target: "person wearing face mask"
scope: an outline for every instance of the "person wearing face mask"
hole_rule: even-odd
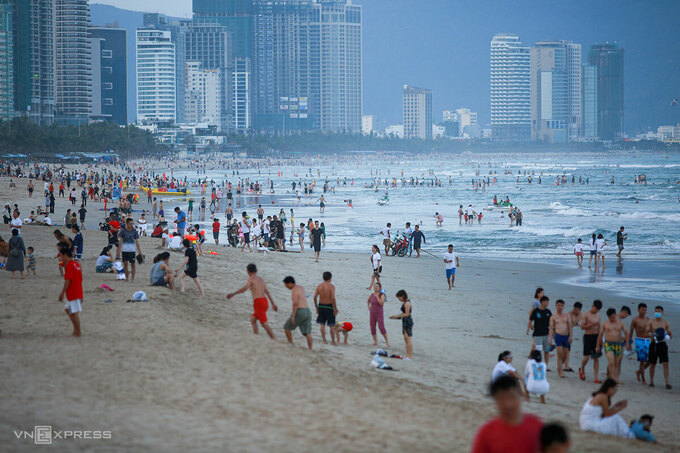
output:
[[[672,338],[672,334],[669,322],[663,318],[663,306],[656,306],[654,316],[650,321],[647,328],[647,333],[651,336],[652,340],[650,347],[649,353],[650,387],[654,387],[654,379],[655,369],[657,361],[663,366],[664,371],[665,387],[670,390],[672,387],[669,382],[669,370],[668,341]]]

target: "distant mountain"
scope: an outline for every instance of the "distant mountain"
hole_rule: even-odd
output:
[[[542,40],[565,39],[583,44],[584,62],[589,46],[597,42],[615,41],[625,48],[624,100],[626,133],[633,134],[661,124],[680,124],[680,108],[670,106],[671,100],[680,96],[680,34],[676,19],[680,14],[680,1],[598,0],[545,1],[527,0],[485,0],[481,2],[462,0],[391,0],[386,2],[373,0],[352,0],[363,7],[363,48],[364,114],[375,114],[381,123],[401,123],[401,88],[404,83],[433,89],[433,118],[439,122],[442,109],[466,107],[478,112],[480,124],[489,122],[489,45],[494,33],[517,33],[525,44],[529,45]],[[92,3],[92,23],[99,25],[116,21],[128,31],[128,71],[130,120],[135,118],[135,29],[143,23],[143,13]]]

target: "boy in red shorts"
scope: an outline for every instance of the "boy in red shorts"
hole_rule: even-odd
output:
[[[74,328],[72,336],[81,337],[80,322],[78,313],[82,311],[82,302],[83,296],[81,267],[78,261],[72,259],[72,252],[69,247],[62,247],[60,251],[60,261],[63,265],[65,270],[64,277],[64,286],[58,299],[61,303],[66,295],[66,300],[65,311],[72,323]]]
[[[258,329],[257,322],[259,321],[262,326],[271,338],[275,339],[272,329],[268,324],[267,314],[268,304],[268,298],[271,303],[273,310],[278,312],[278,308],[274,302],[265,282],[261,277],[257,276],[257,270],[256,265],[251,263],[247,265],[248,280],[244,286],[238,290],[227,295],[227,299],[231,299],[235,295],[242,293],[250,289],[253,299],[254,312],[251,316],[251,322],[254,334],[258,334]]]

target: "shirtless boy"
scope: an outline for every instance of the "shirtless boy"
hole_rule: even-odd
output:
[[[647,328],[647,332],[652,338],[649,354],[650,378],[650,387],[654,387],[654,374],[657,361],[662,364],[664,371],[664,377],[666,385],[666,389],[673,389],[669,382],[669,374],[668,339],[672,338],[672,334],[669,322],[663,318],[663,306],[656,306],[654,316],[650,321]]]
[[[645,370],[649,365],[648,361],[651,338],[647,330],[650,319],[646,316],[647,310],[647,305],[641,302],[638,306],[638,315],[631,320],[629,336],[629,343],[635,335],[635,348],[637,355],[637,359],[639,363],[639,368],[635,373],[638,381],[646,385]]]
[[[580,327],[582,305],[579,301],[575,302],[571,311],[567,313],[569,317],[571,322],[572,330],[577,327]],[[573,371],[569,364],[570,354],[567,354],[564,363],[564,367],[565,371],[569,371],[573,372]]]
[[[326,325],[329,325],[332,345],[336,345],[339,341],[336,326],[336,317],[338,313],[335,295],[335,286],[331,283],[332,275],[329,271],[323,272],[323,283],[318,285],[314,294],[314,304],[316,309],[317,317],[316,323],[320,325],[320,330],[322,337],[323,343],[327,344],[325,329]]]
[[[559,298],[556,302],[556,313],[550,319],[550,334],[554,339],[554,343],[557,348],[557,369],[560,377],[564,378],[563,368],[568,359],[573,336],[571,320],[570,316],[563,311],[565,302]],[[564,371],[574,371],[565,367]]]
[[[627,344],[628,333],[624,323],[617,315],[616,309],[610,307],[606,313],[608,319],[600,327],[598,337],[598,345],[595,351],[599,352],[603,346],[608,360],[607,375],[608,377],[620,382],[620,373],[624,347],[629,350],[631,346]]]
[[[227,299],[231,299],[235,295],[242,293],[249,289],[251,292],[253,300],[254,312],[251,316],[251,322],[254,334],[258,334],[258,329],[257,322],[259,321],[262,326],[270,337],[275,340],[274,334],[267,321],[268,297],[274,311],[278,311],[278,307],[276,306],[264,280],[257,275],[257,270],[256,265],[251,263],[247,265],[246,269],[248,274],[248,279],[246,283],[243,287],[236,291],[227,295]]]
[[[312,349],[311,323],[312,315],[306,301],[306,296],[304,288],[296,284],[293,276],[286,276],[283,281],[284,285],[291,291],[292,309],[292,313],[290,317],[284,324],[284,331],[289,343],[293,344],[292,331],[299,327],[302,334],[306,337],[308,348]]]
[[[583,341],[583,357],[581,366],[579,369],[579,376],[581,380],[586,380],[585,368],[591,356],[593,356],[594,383],[602,383],[598,380],[599,362],[599,358],[602,354],[596,351],[600,322],[600,316],[598,314],[602,307],[602,302],[599,300],[595,300],[590,310],[582,315],[581,324],[581,328],[584,332]]]

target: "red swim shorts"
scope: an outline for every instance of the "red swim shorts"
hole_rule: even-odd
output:
[[[267,317],[266,313],[268,309],[268,302],[267,298],[258,298],[253,300],[254,311],[253,316],[262,323],[267,323]]]

